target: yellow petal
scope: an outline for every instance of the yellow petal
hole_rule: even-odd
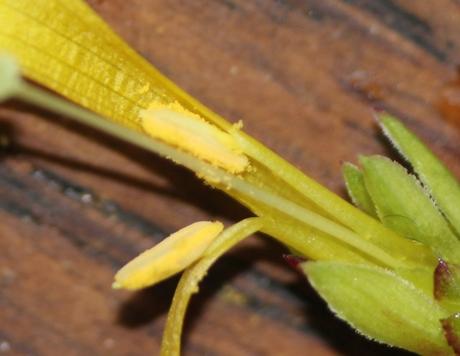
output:
[[[181,271],[190,265],[199,258],[210,244],[220,233],[223,229],[222,223],[218,222],[201,221],[192,224],[174,233],[152,248],[142,253],[119,270],[115,276],[114,288],[139,289],[155,284]]]
[[[230,124],[195,100],[162,75],[115,34],[99,16],[83,0],[0,0],[0,52],[8,52],[17,57],[26,76],[56,91],[77,103],[109,119],[114,120],[129,127],[142,130],[139,114],[142,109],[147,109],[152,102],[171,103],[177,101],[186,109],[198,114],[206,120],[222,128],[231,128]]]

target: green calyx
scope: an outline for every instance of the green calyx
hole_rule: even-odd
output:
[[[423,143],[398,120],[385,113],[379,116],[381,127],[393,144],[409,162],[417,175],[411,174],[400,164],[381,156],[360,157],[360,168],[348,163],[344,165],[343,172],[348,192],[353,201],[363,212],[380,220],[383,225],[407,239],[417,241],[430,248],[439,261],[435,269],[431,266],[404,268],[389,268],[378,266],[367,266],[359,263],[325,262],[321,261],[304,263],[303,269],[310,282],[337,315],[348,322],[358,331],[369,338],[425,355],[441,355],[460,354],[460,317],[460,244],[458,231],[460,226],[460,189],[457,180]]]

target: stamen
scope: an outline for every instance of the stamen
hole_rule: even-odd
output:
[[[198,115],[191,112],[182,107],[179,103],[164,104],[158,103],[153,103],[148,110],[141,111],[142,125],[146,133],[184,151],[188,152],[198,158],[219,167],[223,168],[231,173],[240,173],[246,169],[249,164],[248,160],[239,146],[231,135],[221,130],[203,119]]]
[[[220,233],[223,229],[223,225],[219,222],[200,221],[190,225],[174,233],[152,248],[145,251],[132,260],[116,273],[113,288],[122,288],[134,290],[143,288],[157,283],[183,270],[194,262],[200,257],[210,244]]]

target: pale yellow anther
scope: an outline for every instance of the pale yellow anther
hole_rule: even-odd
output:
[[[153,103],[148,109],[141,112],[142,125],[146,133],[167,143],[192,154],[196,157],[222,168],[232,173],[240,173],[248,167],[248,160],[232,136],[213,125],[207,122],[199,116],[183,108],[180,104],[176,103],[169,104]]]
[[[201,221],[192,224],[174,233],[152,248],[142,253],[128,263],[117,272],[112,288],[121,288],[133,290],[147,287],[155,284],[185,269],[195,261],[200,258],[210,244],[220,233],[223,229],[222,223],[218,222]]]

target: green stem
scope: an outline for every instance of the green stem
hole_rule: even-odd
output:
[[[180,355],[182,327],[187,307],[189,303],[191,296],[198,291],[198,285],[205,276],[210,268],[215,262],[219,258],[230,249],[245,238],[260,230],[263,226],[263,222],[262,218],[247,218],[225,230],[221,234],[206,251],[201,259],[184,272],[178,284],[169,312],[162,340],[161,351],[161,356],[173,356]]]
[[[281,197],[275,195],[253,186],[243,180],[229,176],[227,178],[232,189],[255,200],[281,212],[297,220],[337,238],[345,243],[370,256],[384,265],[393,268],[402,267],[402,263],[397,260],[383,250],[368,241],[363,239],[357,234],[343,226],[332,221],[316,213],[304,208]]]
[[[374,219],[361,211],[305,174],[254,139],[243,132],[233,129],[232,135],[248,156],[266,167],[277,167],[272,173],[292,187],[304,197],[323,209],[341,224],[356,233],[361,239],[390,253],[399,260],[411,260],[426,265],[435,265],[436,260],[430,250],[421,244],[417,244],[410,240],[403,238]],[[369,254],[373,252],[363,250]]]

